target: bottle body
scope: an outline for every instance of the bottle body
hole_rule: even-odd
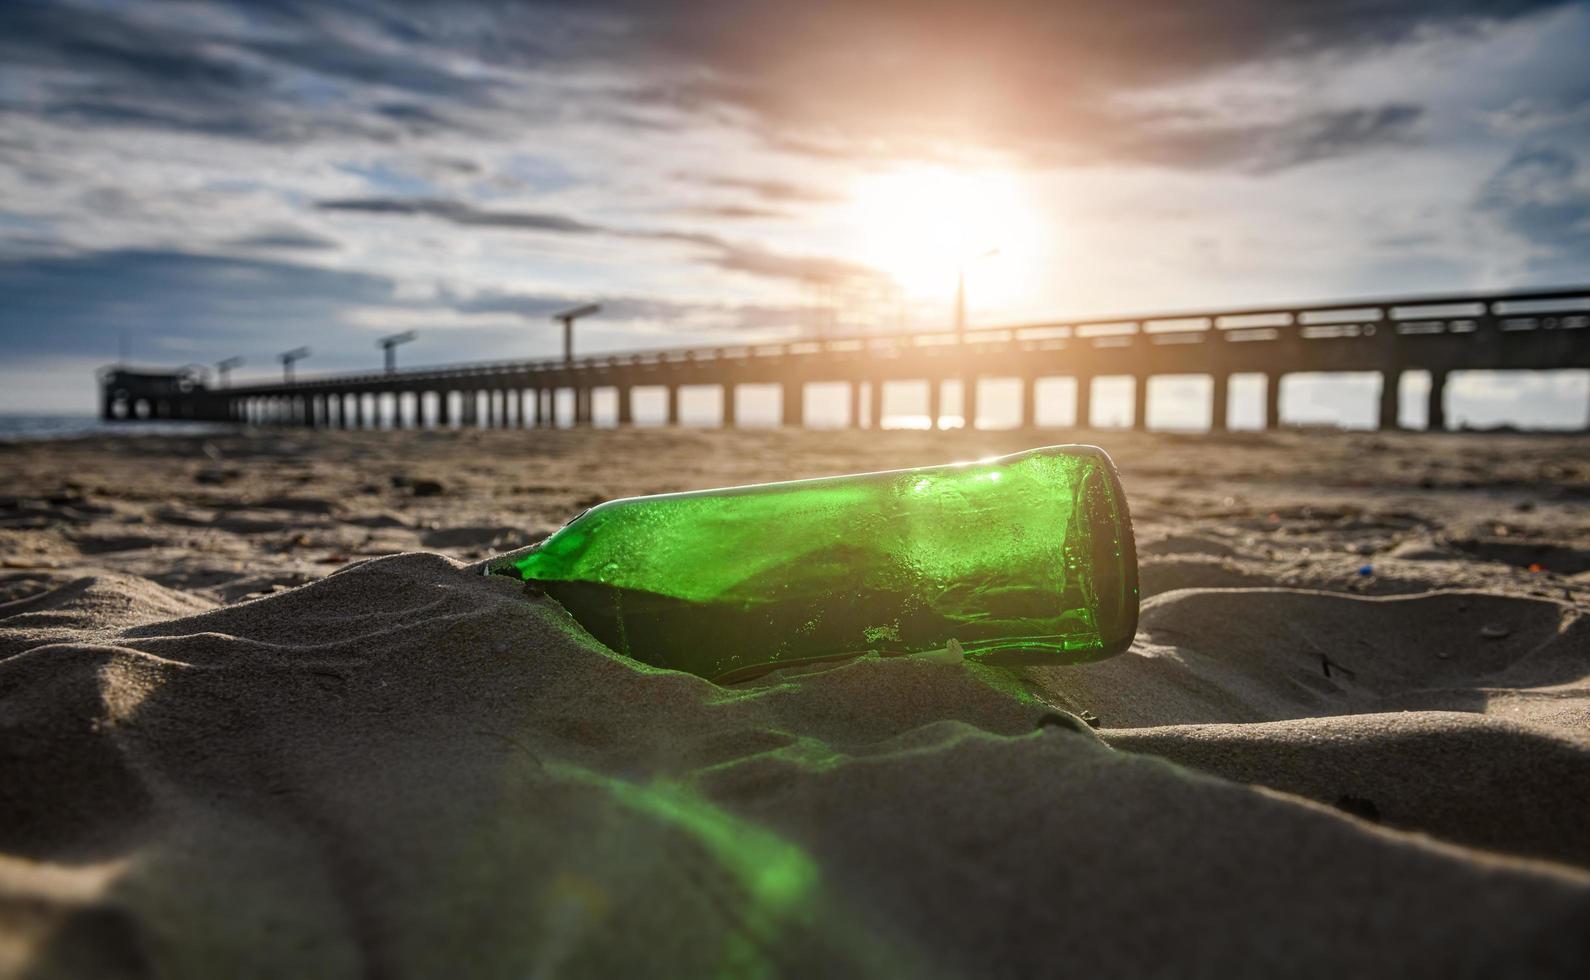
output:
[[[953,638],[969,657],[995,663],[1070,663],[1107,657],[1127,648],[1135,631],[1138,603],[1136,560],[1125,498],[1109,458],[1094,446],[1051,447],[978,462],[610,501],[591,508],[530,551],[489,569],[536,583],[597,638],[615,650],[648,663],[720,679],[807,661],[867,653],[903,654],[945,648]]]

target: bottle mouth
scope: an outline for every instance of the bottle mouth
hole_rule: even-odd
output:
[[[1140,591],[1134,533],[1126,497],[1113,462],[1102,449],[1095,449],[1099,465],[1093,468],[1084,481],[1079,495],[1083,518],[1090,531],[1090,560],[1097,614],[1096,624],[1101,644],[1098,659],[1124,652],[1131,644],[1137,630]]]

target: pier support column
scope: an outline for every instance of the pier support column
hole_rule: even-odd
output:
[[[1145,375],[1134,376],[1134,401],[1133,428],[1139,431],[1146,431],[1148,427],[1147,413],[1148,399],[1148,387],[1149,377]]]
[[[849,394],[849,410],[847,424],[851,429],[859,429],[862,425],[862,412],[861,403],[862,381],[855,380],[850,383]]]
[[[978,409],[978,378],[974,376],[965,376],[961,381],[963,427],[968,430],[973,430],[977,428]]]
[[[869,399],[870,429],[879,430],[883,427],[884,409],[884,396],[885,382],[879,378],[869,382]]]
[[[1431,369],[1428,396],[1426,430],[1435,432],[1444,431],[1446,427],[1445,400],[1444,395],[1448,372],[1443,369]]]
[[[1284,375],[1279,373],[1268,373],[1266,377],[1266,402],[1264,422],[1264,427],[1271,430],[1280,428],[1282,423],[1280,407],[1281,397],[1281,386]]]
[[[1079,375],[1074,378],[1075,391],[1074,426],[1080,428],[1091,428],[1091,401],[1093,380],[1092,376],[1083,376]]]
[[[942,382],[938,379],[928,380],[928,401],[927,412],[930,431],[940,429]]]
[[[803,425],[805,413],[804,409],[805,387],[803,381],[787,382],[782,385],[782,424],[787,427],[799,427]]]
[[[1039,379],[1035,377],[1018,378],[1021,390],[1020,417],[1018,421],[1018,428],[1032,429],[1037,427],[1037,384]]]
[[[451,428],[451,399],[452,391],[444,390],[438,393],[438,402],[437,423],[439,428],[446,429]]]
[[[1217,372],[1211,376],[1211,410],[1210,429],[1213,433],[1226,431],[1228,427],[1229,405],[1229,375]]]
[[[736,402],[737,386],[733,383],[726,383],[721,386],[722,411],[721,415],[723,428],[733,428],[737,426],[737,406]]]
[[[543,428],[548,427],[548,420],[550,416],[550,410],[546,405],[549,389],[537,388],[534,392],[534,424],[536,428]]]
[[[576,426],[589,426],[592,422],[592,390],[588,385],[575,388],[575,409],[574,422]]]
[[[1403,372],[1398,368],[1381,372],[1381,386],[1379,400],[1379,429],[1383,431],[1391,431],[1399,428],[1400,416],[1400,383]]]
[[[521,388],[517,390],[518,410],[517,422],[520,429],[528,428],[531,423],[530,402],[531,390]]]
[[[667,402],[666,417],[668,426],[678,426],[680,421],[679,402],[679,385],[670,383],[667,387]]]
[[[353,428],[360,429],[364,428],[364,397],[362,393],[356,393],[353,397],[354,410],[353,413]]]
[[[616,388],[617,406],[617,423],[621,426],[628,426],[633,425],[633,388],[628,385],[621,385]]]
[[[461,417],[463,428],[478,428],[478,401],[479,393],[473,390],[467,390],[462,393]]]

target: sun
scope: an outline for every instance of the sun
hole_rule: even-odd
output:
[[[1037,220],[1016,179],[1011,174],[918,167],[869,176],[858,180],[853,192],[853,219],[861,260],[889,275],[909,298],[928,300],[952,298],[958,274],[964,269],[969,283],[975,284],[979,306],[1010,303],[1016,290],[1009,274],[1029,251],[1038,231]]]

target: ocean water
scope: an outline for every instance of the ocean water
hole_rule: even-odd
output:
[[[0,414],[0,441],[54,439],[94,436],[136,437],[153,435],[196,434],[224,431],[235,427],[223,424],[173,421],[126,423],[107,423],[92,415],[12,415]]]

